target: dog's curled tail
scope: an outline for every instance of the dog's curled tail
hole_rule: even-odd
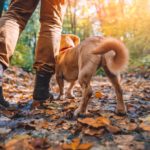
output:
[[[115,55],[106,55],[106,63],[108,68],[111,72],[116,74],[117,73],[123,71],[126,67],[128,63],[129,57],[128,49],[126,47],[121,41],[111,37],[110,37],[103,39],[101,42],[100,46],[95,49],[94,49],[92,53],[95,54],[104,54],[110,51],[114,51],[115,53]]]

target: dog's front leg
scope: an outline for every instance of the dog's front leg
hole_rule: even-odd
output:
[[[60,92],[58,97],[57,98],[57,99],[61,99],[62,95],[63,96],[64,82],[64,78],[63,80],[62,76],[57,76],[56,74],[56,78],[59,88]]]
[[[79,106],[75,111],[74,113],[74,117],[77,117],[80,113],[83,114],[87,113],[87,108],[88,102],[90,98],[92,95],[92,89],[90,85],[91,84],[85,84],[81,83],[80,86],[81,84],[82,92],[82,100]]]

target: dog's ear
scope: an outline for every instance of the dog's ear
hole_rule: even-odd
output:
[[[71,34],[62,34],[61,36],[60,51],[63,51],[71,47],[74,47],[80,43],[80,38],[78,36]]]
[[[80,38],[78,36],[71,34],[67,35],[71,38],[74,43],[75,47],[76,46],[80,43]]]

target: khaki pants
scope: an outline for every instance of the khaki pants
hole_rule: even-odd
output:
[[[35,51],[35,60],[34,67],[37,71],[41,71],[50,72],[54,73],[55,67],[55,57],[58,53],[59,50],[60,40],[62,28],[63,17],[65,13],[66,8],[66,4],[65,0],[41,0],[40,19],[40,24],[41,24],[39,36],[37,44]],[[39,2],[39,0],[12,0],[10,4],[8,12],[1,18],[0,19],[0,62],[6,67],[10,66],[9,65],[9,61],[14,52],[18,39],[18,38],[20,34],[26,26],[27,22],[37,6]]]

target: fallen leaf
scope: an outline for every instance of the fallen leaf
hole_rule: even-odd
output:
[[[45,109],[45,114],[48,115],[53,115],[58,113],[58,111],[57,110],[47,109],[46,111]]]
[[[43,114],[44,112],[44,110],[40,109],[35,109],[30,113],[33,115]]]
[[[4,144],[0,143],[0,150],[4,150]]]
[[[54,115],[50,117],[52,118],[50,119],[55,120],[60,118],[60,116],[56,115],[58,116]]]
[[[121,130],[119,127],[110,125],[106,127],[108,131],[115,134],[120,132]]]
[[[64,143],[62,146],[63,150],[89,150],[92,146],[94,144],[90,143],[85,143],[81,144],[81,140],[79,138],[75,138],[75,140],[74,138],[70,144]]]
[[[41,103],[38,101],[34,101],[32,105],[33,110],[34,109],[37,108],[41,106]]]
[[[29,144],[29,140],[30,136],[26,135],[23,135],[19,136],[19,135],[10,140],[5,144],[5,150],[19,150],[23,149],[34,150],[34,148]]]
[[[98,98],[102,98],[103,94],[101,92],[97,91],[96,93],[95,91],[95,97]]]
[[[133,141],[134,140],[134,136],[132,135],[117,135],[117,137],[116,135],[114,139],[115,143],[119,144],[122,143],[126,144]]]
[[[90,148],[94,145],[91,143],[86,143],[84,144],[80,144],[78,148],[78,150],[87,150],[92,149]]]
[[[31,143],[32,146],[36,149],[46,149],[50,147],[50,145],[47,140],[46,138],[35,138],[33,139],[32,139],[30,143]]]
[[[49,122],[44,120],[44,121],[40,122],[39,121],[36,125],[36,130],[43,129],[49,129]]]
[[[138,126],[143,130],[145,131],[149,131],[150,133],[150,124],[142,123]]]
[[[75,110],[77,107],[76,103],[72,103],[68,105],[63,109],[65,110],[72,109],[70,110]]]
[[[11,129],[4,128],[0,128],[0,135],[4,135],[10,133],[11,131]]]
[[[11,118],[18,112],[14,111],[3,110],[3,111],[0,112],[5,116],[9,118]]]
[[[65,130],[69,130],[71,127],[72,126],[68,123],[64,123],[62,126],[63,129]]]
[[[147,116],[143,118],[138,118],[144,122],[149,122],[150,124],[150,115]]]
[[[113,115],[112,117],[117,120],[120,120],[125,119],[125,116],[123,116]]]
[[[136,130],[137,126],[137,124],[135,123],[128,123],[124,128],[129,131],[131,131]]]
[[[98,130],[96,129],[91,128],[87,128],[83,130],[84,134],[92,136],[102,136],[104,134],[105,130],[103,128]]]
[[[69,150],[67,149],[76,150],[80,144],[80,139],[79,138],[75,138],[75,140],[74,138],[70,144],[64,143],[62,147],[64,150]]]
[[[101,117],[99,117],[95,119],[92,118],[78,119],[78,123],[79,121],[80,123],[88,125],[92,127],[97,128],[105,126],[110,124],[110,122],[107,118]]]

